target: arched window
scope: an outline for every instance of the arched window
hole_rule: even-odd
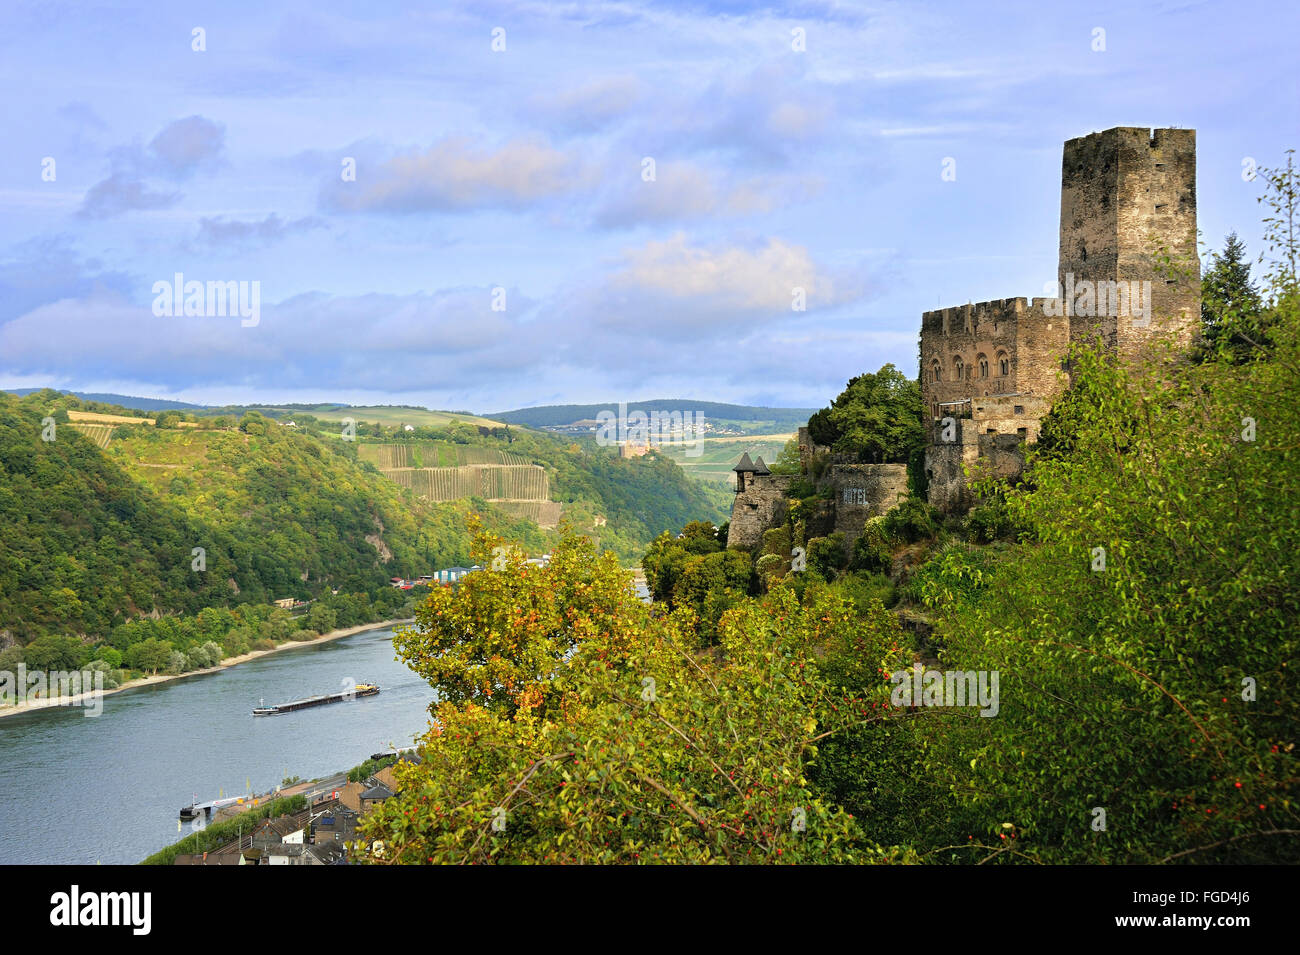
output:
[[[989,375],[989,362],[986,356],[982,353],[977,356],[977,364],[980,378],[987,378]]]
[[[1005,352],[999,352],[997,356],[998,366],[998,372],[1000,376],[1005,377],[1009,375],[1009,358]]]
[[[932,379],[936,382],[941,381],[941,377],[942,371],[940,362],[937,358],[932,360],[931,368],[932,372]]]
[[[954,364],[954,381],[962,381],[964,376],[964,364],[962,358],[959,356],[954,356],[953,362]]]

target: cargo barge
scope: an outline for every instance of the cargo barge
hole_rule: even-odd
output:
[[[317,706],[349,700],[360,697],[370,696],[378,694],[380,690],[377,684],[364,683],[357,684],[354,690],[328,695],[316,696],[290,702],[270,706],[260,705],[252,710],[254,716],[267,716],[290,712]]]

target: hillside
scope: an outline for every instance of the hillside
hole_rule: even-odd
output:
[[[203,409],[204,406],[187,402],[148,397],[129,396],[113,393],[97,393],[62,391],[62,394],[73,395],[87,402],[106,404],[143,411],[174,410],[182,411]],[[21,389],[6,389],[9,393],[23,397],[46,389],[23,388]]]
[[[724,427],[739,435],[790,433],[805,424],[815,408],[777,408],[680,399],[659,399],[626,403],[627,411],[692,413],[701,416],[715,427]],[[601,404],[577,404],[532,407],[487,415],[496,421],[539,428],[560,428],[580,422],[593,421],[602,411],[618,413],[618,402],[608,402]]]
[[[352,447],[289,430],[251,413],[235,427],[155,427],[144,424],[117,424],[103,450],[103,435],[83,436],[81,428],[106,429],[104,424],[73,424],[78,399],[43,392],[20,399],[0,394],[0,626],[24,641],[45,632],[102,634],[115,623],[138,614],[196,612],[204,607],[314,596],[337,586],[369,591],[394,575],[411,575],[469,560],[465,520],[473,510],[533,551],[544,548],[546,539],[533,523],[515,520],[481,502],[425,503],[356,460]],[[55,418],[54,441],[41,440],[43,417]],[[204,571],[194,570],[194,548],[203,548]]]
[[[475,512],[496,532],[536,554],[549,548],[554,535],[536,522],[553,523],[557,511],[628,563],[659,533],[703,514],[721,522],[730,496],[703,489],[664,457],[622,461],[606,450],[585,450],[548,435],[514,431],[500,438],[465,424],[407,432],[361,424],[356,442],[342,441],[335,425],[300,413],[301,427],[289,427],[252,412],[241,417],[164,413],[145,420],[128,409],[84,401],[48,390],[23,397],[0,393],[0,628],[25,643],[44,633],[100,635],[127,619],[144,614],[197,613],[201,608],[317,596],[335,587],[368,592],[396,575],[411,576],[470,561],[467,519]],[[461,500],[427,501],[365,459],[380,439],[412,463],[429,461],[501,474],[499,485],[470,484],[450,488]],[[54,441],[41,440],[45,417],[55,419]],[[194,570],[195,548],[203,548],[204,570]],[[484,500],[493,495],[516,503],[497,507]],[[423,442],[400,448],[407,436]],[[486,461],[510,462],[493,470]]]
[[[527,517],[552,527],[558,518],[598,541],[603,548],[612,550],[626,563],[635,562],[658,534],[695,518],[723,522],[730,510],[731,492],[719,486],[695,482],[666,455],[652,454],[630,459],[619,458],[613,450],[536,431],[503,427],[484,432],[458,424],[447,428],[416,428],[410,432],[396,428],[358,426],[356,451],[361,460],[373,462],[387,477],[434,500],[470,492],[515,516]]]
[[[321,420],[337,422],[350,418],[357,422],[400,427],[404,425],[436,427],[462,423],[485,427],[500,427],[500,422],[466,412],[449,412],[404,405],[358,406],[330,403],[315,405],[294,404],[272,405],[255,404],[204,409],[206,414],[242,414],[248,411],[255,411],[279,420],[289,420],[303,414],[308,414]]]

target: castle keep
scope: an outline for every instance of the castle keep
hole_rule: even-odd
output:
[[[1064,361],[1072,343],[1100,338],[1104,346],[1125,361],[1140,358],[1158,341],[1182,348],[1192,343],[1200,318],[1200,276],[1197,252],[1194,130],[1118,127],[1067,141],[1063,149],[1059,257],[1055,296],[1040,298],[1009,298],[924,312],[920,331],[920,376],[923,410],[930,431],[925,457],[930,503],[945,511],[962,511],[974,504],[969,484],[973,475],[1014,480],[1024,469],[1024,446],[1038,441],[1042,420],[1068,383]],[[818,512],[807,516],[809,536],[843,531],[849,548],[867,521],[891,508],[907,492],[906,466],[899,464],[866,464],[813,445],[805,427],[798,432],[803,474],[830,497]],[[761,543],[764,532],[785,522],[788,511],[787,493],[797,478],[771,474],[761,459],[751,463],[747,454],[736,467],[737,483],[727,545],[751,548]]]
[[[1063,157],[1057,296],[1049,298],[1011,298],[923,313],[920,340],[920,373],[924,411],[931,426],[926,458],[930,503],[945,510],[962,510],[972,505],[967,472],[1013,479],[1023,469],[1023,445],[1037,440],[1041,420],[1066,385],[1063,360],[1071,343],[1100,336],[1105,346],[1126,360],[1137,359],[1156,338],[1188,346],[1199,323],[1200,279],[1196,249],[1195,130],[1118,127],[1065,142]]]

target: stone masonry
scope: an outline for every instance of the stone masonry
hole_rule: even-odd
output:
[[[924,412],[931,422],[931,440],[925,455],[931,504],[951,512],[973,505],[968,486],[972,471],[1014,480],[1023,468],[1023,445],[1037,440],[1041,419],[1067,385],[1066,353],[1071,344],[1100,336],[1105,346],[1127,361],[1142,357],[1158,339],[1182,348],[1191,343],[1199,321],[1199,262],[1196,251],[1195,130],[1118,127],[1065,142],[1063,153],[1059,259],[1056,298],[1004,299],[924,312],[920,338],[920,374]]]
[[[832,455],[828,448],[812,446],[806,427],[798,432],[800,456],[805,476],[814,473],[813,462],[819,459],[824,466],[814,483],[818,490],[830,490],[828,524],[831,532],[843,531],[847,548],[851,548],[869,518],[884,514],[906,493],[907,469],[903,464],[861,464],[847,455]],[[778,475],[739,471],[728,534],[727,547],[753,548],[761,543],[763,532],[785,523],[787,511],[786,494],[798,478],[793,475]]]

